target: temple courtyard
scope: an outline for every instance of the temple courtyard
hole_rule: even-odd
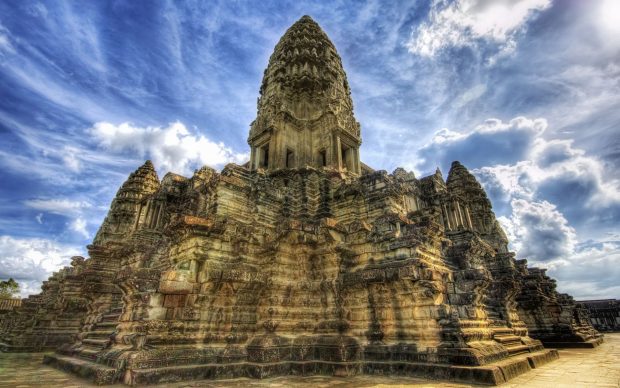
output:
[[[605,334],[605,342],[596,349],[559,349],[560,359],[530,371],[512,380],[502,387],[620,387],[620,333]],[[478,385],[404,377],[390,377],[362,375],[348,378],[326,377],[284,377],[260,380],[245,379],[181,382],[173,384],[161,384],[152,386],[181,387],[344,387],[378,387],[401,386],[438,387],[470,387]],[[29,387],[96,387],[96,385],[41,363],[45,353],[0,353],[0,387],[24,388]],[[127,387],[124,385],[113,385],[109,387]]]

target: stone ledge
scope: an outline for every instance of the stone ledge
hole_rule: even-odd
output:
[[[40,353],[52,351],[56,348],[53,346],[27,346],[13,345],[0,342],[0,352],[11,353]]]
[[[603,336],[598,338],[593,339],[583,342],[550,342],[548,341],[544,342],[544,346],[548,348],[593,348],[597,347],[604,342]]]
[[[54,367],[63,371],[69,372],[79,376],[90,380],[99,385],[108,384],[113,384],[119,380],[121,371],[114,368],[109,367],[77,358],[64,356],[56,354],[52,354],[50,355],[45,355],[43,359],[43,363]]]
[[[369,361],[347,362],[310,361],[300,362],[291,361],[272,363],[244,363],[187,365],[146,369],[136,369],[127,371],[126,382],[132,385],[145,384],[167,383],[188,380],[228,379],[241,377],[266,378],[289,375],[298,376],[326,375],[337,376],[347,376],[360,374],[421,377],[439,380],[447,380],[490,385],[500,385],[515,377],[556,359],[559,357],[556,350],[552,349],[516,356],[503,361],[483,366],[457,366],[445,364],[418,363],[408,362],[389,362]]]

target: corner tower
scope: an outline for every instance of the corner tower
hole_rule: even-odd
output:
[[[360,174],[359,148],[361,144],[360,126],[354,117],[350,90],[340,58],[333,44],[317,23],[308,16],[304,16],[287,30],[276,46],[263,77],[258,104],[257,118],[251,125],[248,141],[251,148],[251,169],[275,170],[289,168],[301,168],[309,166],[318,168],[327,167],[356,174]]]

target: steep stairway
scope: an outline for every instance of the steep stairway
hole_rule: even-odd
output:
[[[58,349],[56,353],[44,356],[44,363],[75,374],[87,379],[91,379],[98,384],[110,384],[116,382],[120,378],[118,369],[109,366],[97,363],[99,354],[109,346],[116,330],[122,310],[122,304],[119,300],[107,313],[102,316],[100,321],[94,324],[90,327],[90,331],[83,332],[82,340],[72,347],[63,349]]]
[[[530,346],[523,344],[520,337],[515,335],[514,334],[512,329],[505,327],[496,327],[492,329],[494,333],[493,338],[495,341],[503,345],[508,351],[511,357],[517,355],[530,352]]]
[[[77,349],[75,349],[73,355],[82,359],[89,361],[96,361],[97,354],[106,348],[107,348],[111,341],[122,312],[122,305],[115,305],[107,312],[109,313],[103,315],[101,320],[93,325],[90,331],[85,332],[81,343]]]

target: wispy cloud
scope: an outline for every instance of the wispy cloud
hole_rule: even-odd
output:
[[[71,230],[72,230],[87,239],[91,236],[87,229],[87,224],[86,220],[81,217],[78,217],[71,222],[70,226]]]
[[[504,54],[512,52],[516,46],[516,34],[522,31],[527,21],[537,12],[547,8],[551,5],[551,0],[507,0],[497,1],[469,0],[458,0],[451,2],[436,0],[432,2],[428,20],[419,25],[412,35],[411,40],[406,44],[411,53],[431,57],[447,47],[475,46],[481,40],[489,41],[497,45],[496,51]]]
[[[67,199],[31,199],[24,201],[25,205],[30,208],[55,214],[69,216],[74,216],[82,213],[84,209],[88,209],[94,206],[90,203],[85,201],[74,201]]]

